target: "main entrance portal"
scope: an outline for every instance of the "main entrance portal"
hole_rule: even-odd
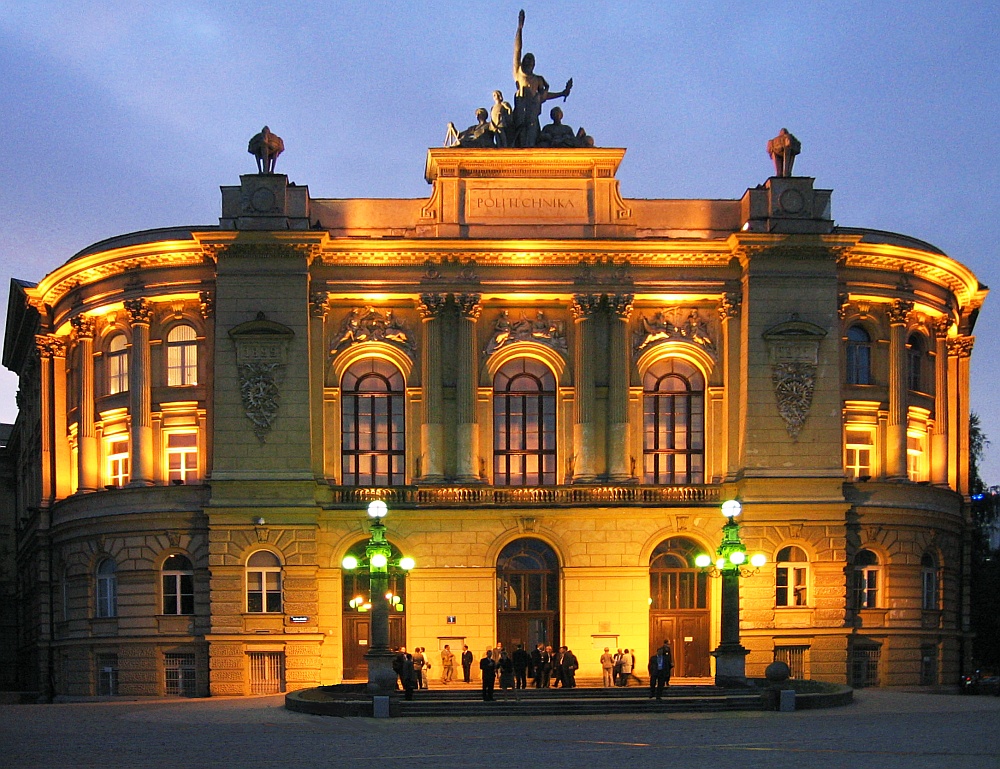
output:
[[[552,548],[543,541],[531,537],[512,541],[499,554],[497,569],[497,636],[505,649],[512,650],[522,643],[527,651],[539,644],[556,647],[559,642],[558,608],[559,604],[559,569],[557,556]]]
[[[710,675],[709,642],[708,575],[694,566],[694,559],[700,549],[697,543],[682,537],[675,537],[664,541],[654,550],[650,560],[650,656],[666,639],[670,644],[674,664],[673,675],[677,677],[704,677]]]

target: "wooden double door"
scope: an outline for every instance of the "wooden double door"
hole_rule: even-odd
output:
[[[367,663],[364,656],[369,649],[371,616],[367,613],[345,612],[343,616],[343,627],[344,639],[343,643],[344,663],[343,679],[347,680],[356,679],[367,680],[368,674]],[[389,614],[389,644],[391,648],[396,648],[404,645],[406,636],[405,615],[399,614]]]
[[[503,648],[511,653],[516,649],[518,644],[523,644],[525,650],[530,651],[540,643],[555,648],[559,646],[558,625],[558,617],[556,612],[506,612],[500,611],[497,618],[497,640],[503,643]]]
[[[664,640],[669,640],[674,666],[672,673],[673,677],[706,677],[710,675],[709,643],[709,610],[695,609],[693,610],[655,610],[650,612],[650,638],[649,657],[654,654]]]

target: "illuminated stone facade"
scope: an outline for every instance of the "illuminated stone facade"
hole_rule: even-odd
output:
[[[478,657],[495,642],[568,644],[581,660],[580,677],[597,677],[603,647],[636,649],[640,661],[667,636],[673,643],[678,676],[708,676],[719,627],[719,582],[694,568],[693,557],[719,545],[722,500],[741,499],[744,540],[770,563],[743,582],[741,624],[751,676],[778,656],[802,676],[861,685],[951,682],[966,651],[968,382],[973,324],[986,292],[968,270],[927,243],[888,233],[834,226],[830,194],[805,177],[773,178],[736,200],[643,200],[622,198],[615,175],[624,150],[435,150],[427,156],[431,197],[419,200],[314,199],[280,174],[248,175],[224,191],[219,227],[166,229],[121,236],[86,248],[35,285],[13,282],[3,363],[21,376],[20,414],[7,448],[17,465],[21,685],[52,695],[243,694],[337,682],[360,674],[368,619],[347,604],[359,587],[339,564],[367,538],[364,508],[375,497],[389,503],[388,538],[418,566],[396,589],[406,608],[391,619],[395,640],[431,650],[468,644]]]

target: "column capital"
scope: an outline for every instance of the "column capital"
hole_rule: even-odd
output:
[[[482,310],[481,299],[482,294],[476,293],[465,293],[453,295],[459,310],[460,316],[474,321],[479,319]]]
[[[975,339],[973,336],[958,336],[949,338],[947,342],[949,355],[953,357],[963,358],[967,358],[971,357]]]
[[[914,306],[913,301],[897,299],[892,302],[886,310],[890,325],[904,325],[907,321],[908,317]]]
[[[720,320],[724,321],[736,318],[739,314],[741,310],[742,300],[742,294],[739,292],[730,292],[723,295],[718,306],[718,311]]]
[[[51,335],[39,334],[35,336],[36,348],[41,358],[45,359],[53,357],[65,357],[66,345],[64,339]]]
[[[585,319],[593,315],[599,310],[602,298],[602,294],[589,294],[579,293],[573,295],[573,301],[571,309],[575,319],[578,320]]]
[[[315,318],[325,318],[328,310],[328,303],[329,293],[326,289],[311,291],[309,297],[310,315]]]
[[[937,337],[944,340],[947,336],[953,322],[950,316],[945,315],[934,319],[933,322],[933,328]]]
[[[841,320],[845,320],[848,314],[850,302],[850,296],[847,292],[838,293],[838,318]]]
[[[609,294],[607,297],[609,307],[616,317],[623,320],[628,320],[633,310],[634,293],[620,293],[618,294]]]
[[[418,308],[423,319],[427,320],[439,317],[446,304],[447,294],[443,293],[424,293],[419,296]]]
[[[128,315],[130,325],[149,325],[152,315],[152,306],[144,299],[139,298],[135,299],[129,299],[124,301],[124,307]]]
[[[79,315],[72,318],[70,322],[77,339],[84,339],[82,338],[93,339],[95,332],[95,319],[84,315]]]

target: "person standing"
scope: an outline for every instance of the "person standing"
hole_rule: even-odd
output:
[[[562,664],[561,662],[563,647],[558,647],[555,651],[551,647],[547,647],[550,657],[550,684],[551,688],[557,688],[563,683],[562,676]]]
[[[567,647],[563,647],[562,666],[564,688],[575,688],[576,684],[575,679],[575,673],[578,668],[578,661],[574,653]]]
[[[451,652],[449,644],[445,644],[441,652],[442,666],[442,684],[448,684],[453,680],[454,670],[454,663],[455,655]]]
[[[503,699],[507,699],[506,690],[510,689],[514,689],[514,671],[512,659],[508,655],[506,651],[503,651],[497,664],[498,676],[501,693]]]
[[[614,663],[613,672],[613,679],[616,686],[622,686],[621,677],[623,662],[623,654],[621,649],[618,648],[613,658]]]
[[[531,665],[533,676],[533,686],[536,688],[541,688],[542,664],[542,656],[544,652],[544,646],[538,643],[535,648],[530,652]]]
[[[472,653],[467,645],[463,645],[463,649],[461,657],[461,662],[463,669],[464,683],[471,683],[471,669],[474,658]]]
[[[482,683],[482,695],[483,701],[493,701],[497,666],[492,657],[493,651],[488,649],[484,658],[480,661],[479,666],[481,671]]]
[[[626,687],[628,686],[629,677],[632,675],[632,657],[627,647],[623,652],[621,660],[621,672],[619,678],[619,686]]]
[[[651,656],[648,665],[650,693],[648,698],[662,699],[664,686],[668,685],[672,666],[671,656],[668,647],[662,646]]]
[[[424,670],[426,662],[423,652],[423,647],[416,647],[412,657],[412,662],[417,686],[416,689],[423,689],[427,688],[424,678]]]
[[[602,668],[603,678],[603,686],[607,688],[613,686],[614,676],[613,672],[614,668],[614,656],[609,652],[609,647],[605,647],[600,660]]]
[[[518,644],[511,658],[513,666],[514,682],[514,689],[526,689],[527,671],[531,664],[531,659],[528,653],[524,649],[523,644]]]

